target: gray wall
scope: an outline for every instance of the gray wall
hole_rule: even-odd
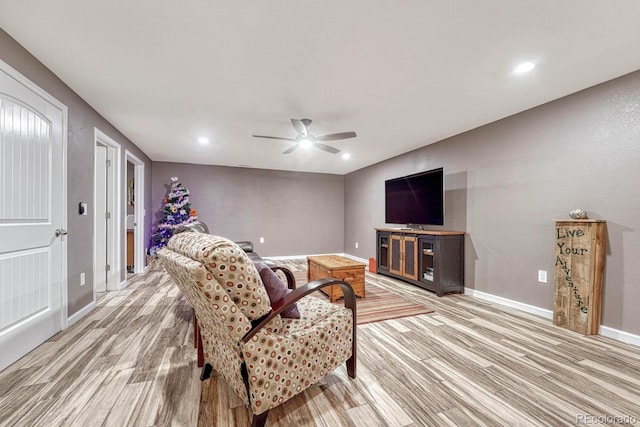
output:
[[[441,166],[445,168],[446,210],[445,226],[434,228],[466,231],[466,287],[546,309],[553,309],[554,235],[554,219],[567,219],[569,209],[580,208],[586,210],[592,219],[606,219],[608,231],[602,325],[640,335],[640,317],[638,307],[640,300],[640,188],[640,71],[626,76],[350,174],[345,177],[345,246],[347,252],[363,258],[375,257],[375,227],[384,226],[384,180]],[[537,269],[549,271],[549,284],[537,284]],[[360,249],[355,249],[355,241],[360,243]]]
[[[122,210],[119,214],[124,218],[126,206],[125,200],[126,196],[126,161],[124,157],[125,149],[133,153],[145,163],[146,181],[150,183],[151,173],[151,163],[149,158],[34,57],[0,28],[0,59],[4,61],[68,107],[67,185],[68,209],[68,301],[69,305],[68,314],[72,315],[89,304],[93,299],[93,196],[94,156],[94,127],[99,128],[122,146]],[[81,200],[89,204],[89,216],[78,216],[78,204]],[[145,208],[150,211],[150,200],[151,188],[148,184],[145,197]],[[79,276],[82,272],[86,272],[86,285],[81,288]],[[150,229],[150,217],[147,216],[145,230]],[[125,265],[123,250],[121,264]],[[145,234],[145,241],[148,241],[148,230]],[[121,245],[125,245],[123,233]]]
[[[93,127],[98,127],[123,146],[146,163],[145,226],[145,242],[149,241],[152,217],[156,222],[170,176],[177,175],[192,192],[192,205],[215,232],[236,240],[254,240],[257,250],[264,256],[293,255],[344,251],[363,258],[375,257],[374,228],[384,225],[384,180],[441,166],[446,170],[446,220],[443,229],[466,230],[466,283],[468,287],[551,310],[553,284],[539,285],[536,280],[538,268],[554,272],[554,218],[567,218],[566,211],[578,207],[586,209],[591,217],[607,219],[608,235],[604,290],[603,325],[640,335],[640,318],[637,307],[640,297],[640,241],[637,231],[640,227],[640,189],[637,183],[640,152],[640,71],[627,76],[342,177],[332,175],[295,173],[209,166],[153,163],[135,146],[22,47],[0,29],[0,58],[69,107],[68,174],[68,281],[69,315],[78,311],[92,300],[92,208],[89,216],[77,216],[77,203],[93,200]],[[79,273],[87,272],[87,287],[79,287]],[[126,195],[126,179],[122,179],[122,195]],[[257,244],[259,237],[265,237],[265,245]]]
[[[160,162],[154,162],[152,181],[152,213],[154,225],[161,219],[162,199],[166,196],[171,176],[177,176],[190,193],[191,207],[197,209],[199,219],[207,223],[211,233],[221,235],[235,241],[242,240],[253,241],[256,251],[263,256],[285,256],[343,252],[344,224],[344,180],[342,176],[328,174],[306,173]],[[265,244],[258,243],[260,236],[265,238]]]

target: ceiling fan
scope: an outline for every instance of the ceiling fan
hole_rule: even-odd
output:
[[[352,138],[357,136],[355,132],[345,132],[329,134],[320,136],[316,136],[311,133],[308,128],[313,121],[309,119],[291,119],[291,122],[298,133],[296,138],[281,137],[257,135],[252,135],[253,137],[262,138],[284,140],[295,142],[295,145],[284,151],[283,154],[289,154],[296,150],[302,146],[313,146],[320,149],[334,154],[340,152],[340,150],[326,144],[322,143],[322,141],[331,141]]]

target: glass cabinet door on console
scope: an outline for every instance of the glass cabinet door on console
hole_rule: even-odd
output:
[[[432,239],[421,238],[419,246],[420,266],[420,275],[419,280],[433,284],[434,280],[435,254],[438,252],[435,247],[436,243]]]
[[[405,236],[403,243],[404,258],[403,269],[403,276],[414,280],[418,279],[417,253],[418,245],[418,241],[417,237]]]
[[[418,240],[416,236],[412,236],[401,234],[391,234],[390,237],[390,263],[389,272],[415,280],[418,280],[417,254],[418,244]]]
[[[438,296],[442,296],[446,292],[464,292],[464,235],[426,235],[419,238],[419,261],[420,275],[418,279],[427,289],[434,290]]]
[[[382,270],[387,271],[389,270],[390,262],[390,234],[387,232],[377,232],[377,269],[378,271]]]
[[[403,237],[402,235],[392,234],[390,237],[390,264],[389,271],[394,274],[402,275],[402,243]]]

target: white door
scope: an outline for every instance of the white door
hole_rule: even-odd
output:
[[[48,102],[43,94],[4,63],[0,63],[0,371],[59,331],[63,323],[63,286],[66,292],[66,278],[62,276],[66,269],[63,265],[66,260],[66,216],[63,211],[66,206],[63,168],[65,156],[64,123],[66,107]]]
[[[120,223],[118,214],[114,215],[114,212],[120,212],[120,205],[118,199],[120,195],[119,189],[120,163],[120,146],[104,133],[94,128],[95,148],[94,202],[95,206],[94,219],[94,292],[118,290],[121,273],[119,259],[121,255],[120,244]]]
[[[107,170],[108,150],[105,146],[96,143],[95,152],[95,222],[95,228],[94,232],[95,244],[94,283],[95,292],[103,292],[107,290],[107,271],[105,267],[109,264],[107,259],[108,249],[108,243],[107,239],[108,231],[107,201],[108,191],[108,174]]]

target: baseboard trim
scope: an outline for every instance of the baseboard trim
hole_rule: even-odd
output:
[[[368,260],[363,259],[350,254],[342,253],[328,253],[324,254],[315,254],[307,255],[285,256],[281,256],[263,257],[264,259],[275,260],[288,260],[305,258],[309,256],[315,256],[336,255],[343,256],[354,260],[368,265]]]
[[[549,319],[553,319],[553,312],[549,310],[523,303],[480,291],[468,288],[465,288],[465,294],[471,295],[477,298],[492,302],[532,314]]]
[[[465,288],[465,294],[484,300],[491,302],[551,320],[553,319],[553,311],[535,306],[508,299],[506,298],[468,288]],[[618,341],[634,345],[640,347],[640,336],[601,325],[599,329],[599,335],[614,339]],[[285,260],[305,258],[308,256],[325,255],[332,255],[330,254],[316,254],[312,255],[283,256],[273,257],[265,257],[265,259],[278,260]],[[354,260],[366,264],[368,270],[368,260],[363,259],[346,253],[337,254]]]
[[[90,312],[96,307],[96,303],[97,302],[93,301],[77,312],[67,318],[66,327],[67,328],[73,325]]]
[[[337,255],[345,257],[361,263],[365,264],[365,270],[369,272],[369,261],[350,254],[342,253],[329,253],[325,254],[302,255],[292,256],[282,256],[268,257],[264,257],[264,259],[275,260],[287,260],[305,258],[308,256],[316,256],[333,255]]]
[[[515,309],[542,317],[550,320],[553,319],[553,311],[512,300],[484,292],[466,288],[464,293],[474,297]],[[599,335],[614,339],[618,341],[637,346],[640,346],[640,336],[636,335],[609,327],[601,325],[599,329]]]
[[[366,268],[368,269],[368,265],[369,261],[350,254],[343,253],[341,255],[347,258],[349,258],[358,262],[360,262],[364,264],[366,264]]]
[[[316,256],[331,255],[335,255],[335,253],[327,253],[325,254],[313,254],[305,255],[285,256],[276,256],[262,257],[263,259],[274,260],[289,260],[305,258],[308,256]]]
[[[640,336],[601,325],[599,330],[599,334],[606,337],[629,344],[635,345],[640,347]]]

